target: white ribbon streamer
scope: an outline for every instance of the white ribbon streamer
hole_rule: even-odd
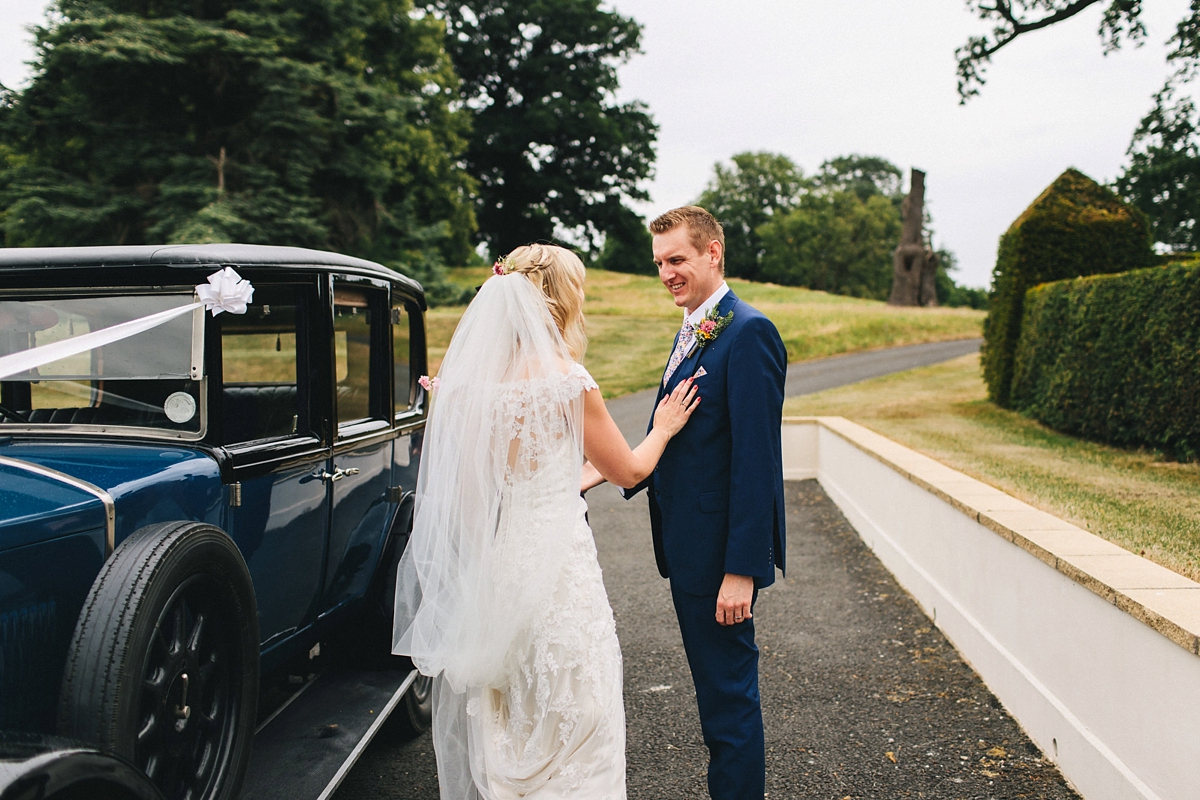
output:
[[[235,314],[245,314],[254,290],[250,282],[241,278],[230,266],[208,276],[208,285],[200,284],[195,288],[200,301],[115,325],[96,331],[0,357],[0,379],[32,370],[52,362],[122,340],[152,329],[203,306],[216,316],[224,311]]]

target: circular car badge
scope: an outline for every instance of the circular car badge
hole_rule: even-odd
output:
[[[197,406],[196,401],[190,394],[181,391],[173,393],[166,398],[163,408],[168,419],[175,423],[183,423],[189,421],[195,415]]]

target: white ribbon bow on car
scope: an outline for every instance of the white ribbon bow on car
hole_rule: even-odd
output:
[[[250,282],[244,279],[229,266],[207,277],[208,284],[196,285],[195,292],[200,301],[193,303],[30,349],[0,357],[0,379],[32,370],[52,362],[122,340],[152,329],[202,306],[211,311],[214,317],[221,313],[244,314],[255,290]]]

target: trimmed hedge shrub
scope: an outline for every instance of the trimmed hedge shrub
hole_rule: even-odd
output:
[[[1144,214],[1075,169],[1068,169],[1035,200],[1001,238],[986,320],[981,361],[990,400],[1009,408],[1015,349],[1020,332],[1026,290],[1040,283],[1101,273],[1112,273],[1151,266],[1157,262],[1150,245],[1150,226]]]
[[[1029,290],[1025,298],[1021,333],[1015,359],[1011,398],[1013,406],[1059,431],[1121,446],[1146,446],[1164,451],[1170,459],[1194,460],[1200,457],[1200,262],[1137,270],[1118,275],[1095,276],[1046,284]]]

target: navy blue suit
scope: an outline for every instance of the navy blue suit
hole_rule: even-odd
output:
[[[727,627],[715,622],[717,595],[726,573],[753,577],[756,591],[774,582],[775,568],[785,568],[785,527],[781,443],[781,420],[787,354],[775,325],[762,314],[729,292],[719,302],[718,315],[735,314],[727,327],[705,347],[694,349],[659,390],[658,399],[703,367],[705,372],[696,381],[702,401],[685,427],[669,442],[652,476],[624,494],[628,497],[647,487],[655,553],[660,573],[669,581],[694,682],[705,741],[710,751],[709,788],[713,800],[762,800],[765,776],[763,734],[757,676],[758,651],[754,641],[753,619]]]

